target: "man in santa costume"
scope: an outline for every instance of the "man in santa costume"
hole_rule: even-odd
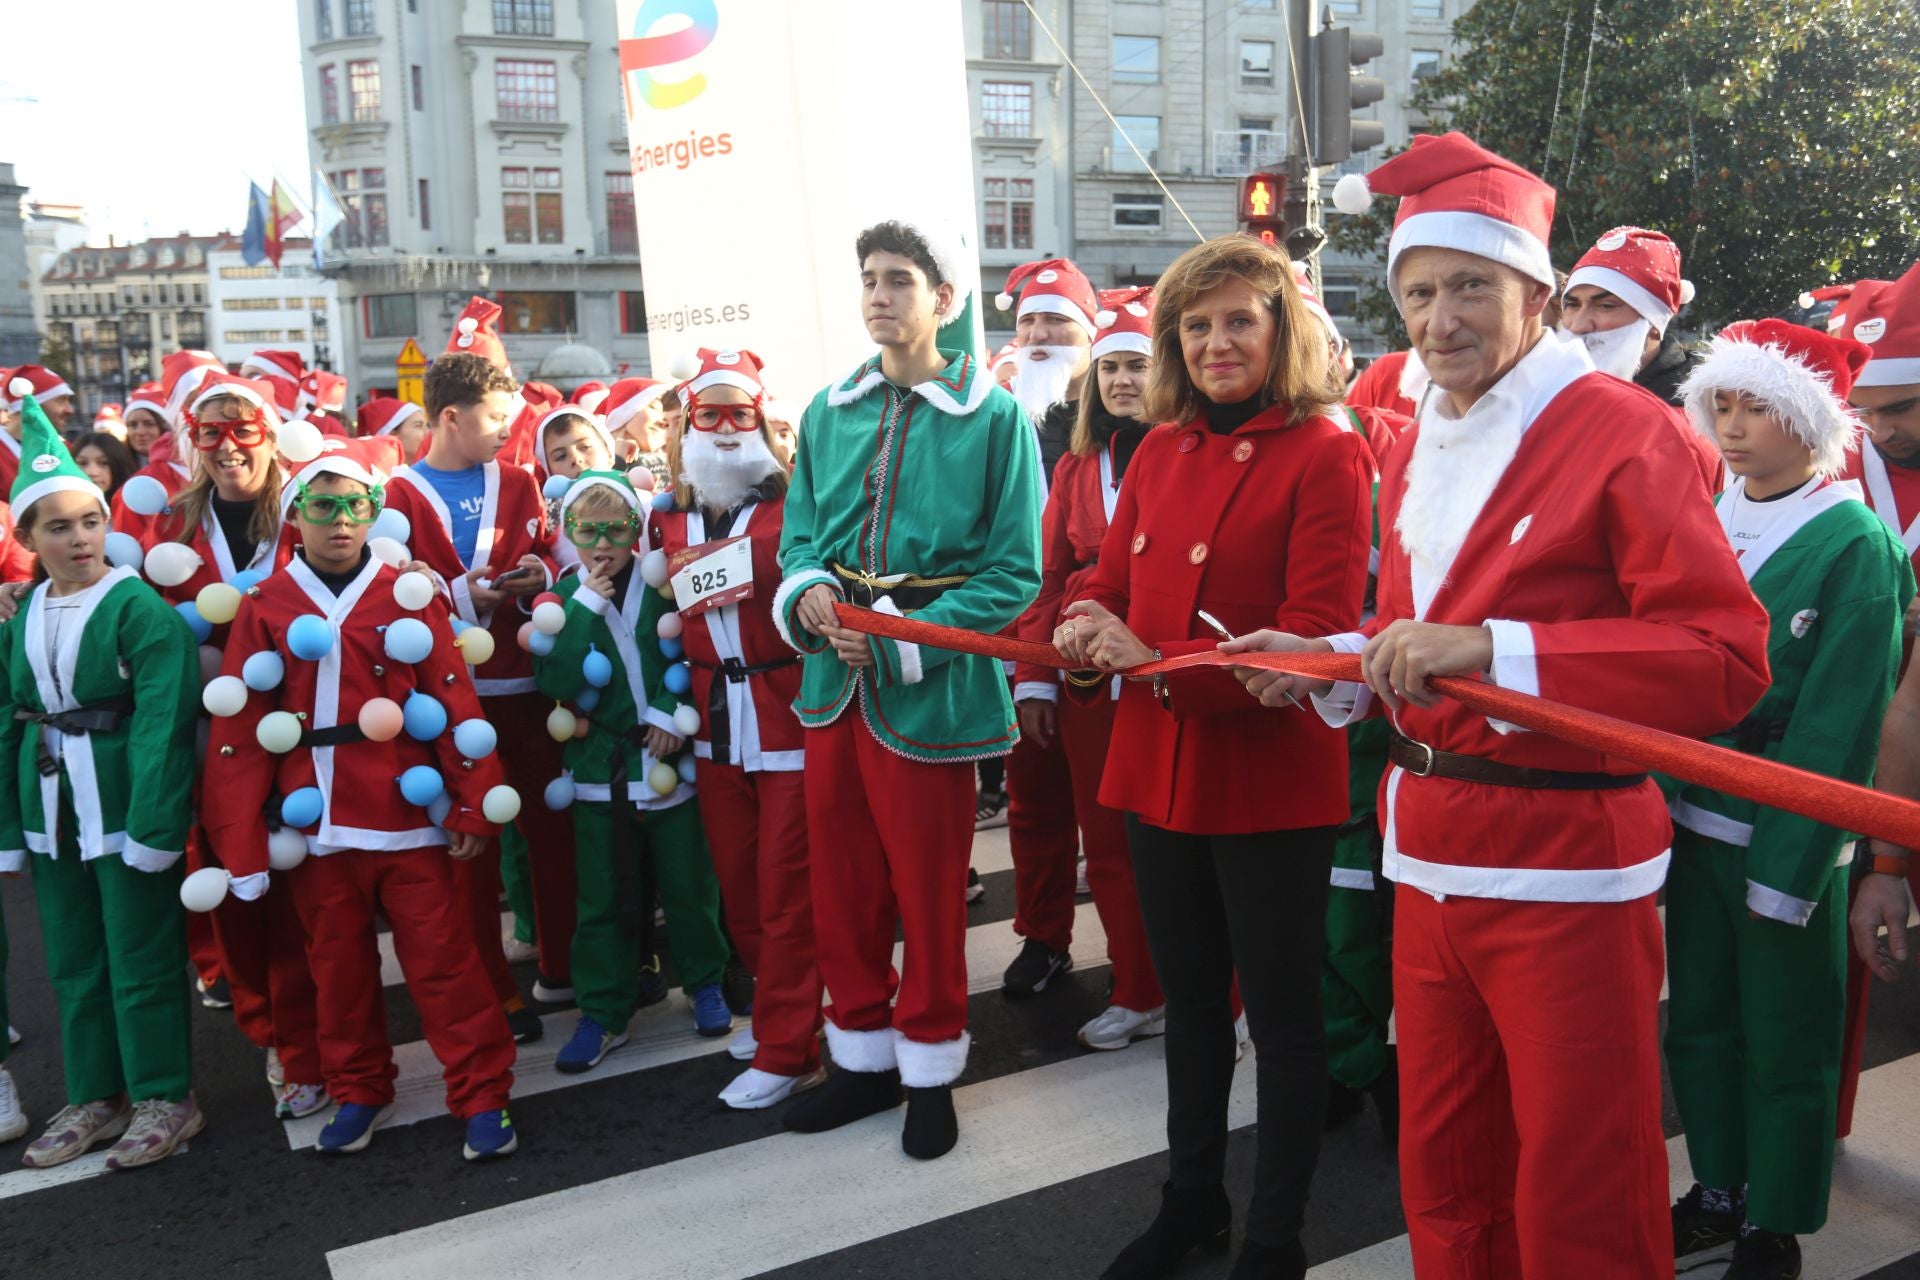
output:
[[[771,604],[782,637],[807,656],[795,708],[807,729],[805,782],[817,946],[822,977],[833,998],[825,1029],[839,1073],[787,1112],[788,1128],[819,1132],[899,1104],[902,1084],[910,1097],[902,1149],[919,1159],[941,1156],[958,1140],[951,1088],[967,1061],[966,891],[972,835],[973,761],[1006,753],[1019,738],[1006,679],[997,661],[860,635],[839,627],[833,606],[840,601],[991,633],[1012,624],[1038,592],[1040,484],[1034,430],[1020,405],[994,384],[976,353],[938,346],[939,326],[961,315],[973,286],[971,247],[927,223],[889,220],[863,230],[855,246],[868,334],[881,350],[813,399],[805,413],[779,553],[784,578]],[[904,958],[897,979],[891,965],[896,916],[904,932]]]
[[[1014,309],[1016,338],[1008,357],[1016,369],[1009,389],[1030,415],[1039,434],[1042,471],[1049,484],[1058,460],[1066,453],[1090,364],[1089,349],[1098,329],[1094,321],[1099,308],[1095,290],[1085,274],[1070,260],[1058,258],[1025,263],[1013,268],[995,304],[1002,310]]]
[[[21,454],[22,412],[24,397],[10,390],[14,383],[23,380],[30,384],[32,394],[58,433],[64,436],[71,428],[77,412],[72,389],[61,375],[38,365],[22,365],[11,370],[7,376],[6,389],[0,396],[6,400],[7,414],[4,431],[0,433],[0,478],[10,485],[18,471]]]
[[[1681,276],[1681,255],[1675,243],[1662,233],[1629,226],[1610,229],[1584,254],[1570,274],[1562,296],[1560,331],[1583,342],[1597,370],[1644,386],[1674,407],[1675,424],[1697,456],[1702,477],[1712,494],[1721,489],[1722,462],[1710,439],[1694,429],[1681,405],[1679,387],[1700,360],[1670,330],[1673,319],[1694,297],[1694,284]]]
[[[1837,331],[1869,348],[1869,361],[1855,381],[1849,400],[1868,437],[1856,458],[1851,458],[1846,477],[1861,480],[1868,504],[1920,562],[1920,262],[1894,282],[1863,281],[1853,286]]]
[[[1583,348],[1546,337],[1541,318],[1555,284],[1547,247],[1556,193],[1531,173],[1452,133],[1420,138],[1369,176],[1343,179],[1335,198],[1342,211],[1363,211],[1374,190],[1401,197],[1389,249],[1389,285],[1435,387],[1422,419],[1388,456],[1379,489],[1383,546],[1376,617],[1359,632],[1319,640],[1263,632],[1223,648],[1360,652],[1368,682],[1334,686],[1264,672],[1244,674],[1249,690],[1274,707],[1306,691],[1332,724],[1387,710],[1394,726],[1382,796],[1385,874],[1395,880],[1394,998],[1401,1057],[1401,1186],[1416,1272],[1422,1279],[1574,1275],[1586,1280],[1656,1280],[1673,1272],[1656,1025],[1663,964],[1655,896],[1665,878],[1672,832],[1658,787],[1627,763],[1486,719],[1431,691],[1430,677],[1479,674],[1501,685],[1694,737],[1734,725],[1766,688],[1766,615],[1747,588],[1665,407],[1646,391],[1596,373]]]

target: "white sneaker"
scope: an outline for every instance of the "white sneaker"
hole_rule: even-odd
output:
[[[16,1046],[22,1042],[22,1036],[10,1023],[7,1028],[8,1042],[10,1046]]]
[[[277,1091],[283,1088],[286,1082],[282,1064],[276,1048],[271,1046],[267,1049],[266,1056],[265,1076],[270,1086]]]
[[[1252,1046],[1251,1036],[1246,1016],[1244,1012],[1235,1020],[1234,1027],[1236,1041],[1235,1062],[1242,1060]]]
[[[1087,1048],[1097,1050],[1116,1050],[1126,1048],[1136,1039],[1165,1034],[1165,1005],[1150,1011],[1141,1012],[1114,1005],[1085,1024],[1078,1032],[1079,1042]]]
[[[508,963],[513,964],[536,960],[538,956],[537,944],[521,941],[508,932],[502,939],[503,953]]]
[[[276,1117],[283,1119],[297,1119],[316,1113],[328,1106],[330,1099],[323,1085],[291,1083],[281,1087],[276,1108]]]
[[[726,1049],[730,1057],[737,1061],[751,1062],[757,1052],[757,1042],[750,1024],[735,1034]]]
[[[1079,897],[1086,897],[1091,895],[1091,890],[1087,875],[1087,861],[1085,857],[1080,857],[1077,862],[1075,894]]]
[[[0,1066],[0,1143],[10,1142],[26,1134],[31,1126],[21,1106],[15,1082],[8,1071]]]
[[[749,1067],[717,1096],[729,1108],[745,1110],[763,1109],[777,1104],[795,1093],[812,1088],[824,1082],[827,1074],[823,1066],[806,1075],[798,1077],[777,1075]]]
[[[531,989],[531,993],[535,1001],[548,1004],[565,1004],[574,1002],[576,998],[575,988],[570,985],[562,986],[550,986],[542,978],[537,978]]]

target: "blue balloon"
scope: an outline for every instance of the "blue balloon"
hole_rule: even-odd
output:
[[[580,712],[592,712],[599,703],[601,696],[600,690],[590,687],[581,691],[573,701]]]
[[[127,567],[138,571],[144,563],[144,550],[138,540],[123,532],[116,531],[107,533],[103,548],[109,563],[117,567]]]
[[[433,637],[431,628],[419,618],[400,618],[387,626],[384,641],[386,655],[396,662],[411,666],[424,661],[432,651]]]
[[[295,657],[309,661],[318,661],[326,657],[333,649],[334,637],[331,625],[319,615],[307,614],[296,618],[287,630],[286,639],[288,649]]]
[[[696,758],[690,751],[682,754],[677,763],[677,770],[682,781],[691,784],[695,783],[697,771]]]
[[[369,530],[369,539],[380,537],[389,538],[405,546],[410,542],[411,532],[411,524],[407,516],[400,511],[389,507],[382,510]]]
[[[196,604],[192,600],[176,604],[175,609],[192,631],[197,643],[205,643],[212,634],[213,624],[206,620],[198,611]]]
[[[679,637],[660,638],[659,644],[662,654],[670,660],[677,660],[684,654],[684,646]]]
[[[119,495],[127,509],[144,516],[157,516],[167,507],[168,491],[156,477],[136,475],[125,482],[119,491]]]
[[[497,745],[497,731],[487,720],[475,718],[460,723],[454,730],[454,745],[461,755],[469,759],[479,759],[492,753]]]
[[[663,489],[652,496],[651,503],[652,509],[656,511],[668,511],[672,509],[674,502],[674,498],[671,489]]]
[[[550,501],[556,501],[564,498],[573,481],[568,477],[556,473],[549,476],[542,487],[543,496]]]
[[[242,670],[242,679],[249,689],[256,691],[268,691],[278,687],[285,675],[285,662],[275,650],[263,650],[252,655],[245,660]]]
[[[422,742],[434,740],[446,731],[449,719],[448,712],[442,703],[432,696],[416,691],[409,694],[403,706],[403,724],[408,736]]]
[[[451,619],[453,635],[457,638],[475,625],[457,617]]]
[[[592,648],[583,661],[582,674],[587,684],[597,689],[605,687],[612,681],[613,669],[611,661],[596,648]]]
[[[235,589],[244,595],[248,591],[263,581],[267,575],[261,571],[253,570],[244,570],[235,574],[230,583]]]
[[[283,799],[280,814],[283,824],[295,828],[305,828],[319,821],[323,811],[323,795],[317,788],[309,786],[297,789]]]
[[[430,821],[437,827],[443,827],[446,819],[452,808],[452,797],[443,791],[440,795],[427,806]]]
[[[406,770],[399,779],[400,788],[404,797],[409,803],[424,807],[430,805],[445,792],[443,779],[438,771],[426,765],[416,765]]]
[[[529,635],[527,645],[529,652],[538,657],[545,657],[551,654],[556,644],[555,636],[534,629]]]
[[[576,799],[576,786],[571,776],[563,775],[552,780],[546,787],[544,793],[544,802],[549,809],[557,811],[570,807]]]
[[[684,695],[689,691],[691,683],[689,667],[683,663],[678,663],[668,667],[664,679],[665,688],[677,695]]]

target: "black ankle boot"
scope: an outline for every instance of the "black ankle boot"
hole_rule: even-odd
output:
[[[1304,1280],[1307,1272],[1307,1256],[1297,1237],[1283,1246],[1264,1245],[1249,1238],[1243,1241],[1242,1249],[1227,1280]]]
[[[1102,1275],[1101,1280],[1161,1280],[1193,1249],[1198,1248],[1212,1255],[1224,1254],[1230,1243],[1231,1207],[1222,1185],[1196,1189],[1181,1188],[1163,1183],[1161,1209],[1145,1232],[1126,1246]]]
[[[906,1087],[907,1113],[902,1132],[902,1150],[911,1157],[923,1160],[935,1159],[948,1153],[957,1142],[957,1120],[953,1106],[951,1085],[928,1087]]]
[[[1394,1048],[1390,1045],[1387,1064],[1381,1074],[1367,1090],[1374,1102],[1382,1135],[1388,1146],[1397,1149],[1400,1120],[1399,1097],[1399,1076]]]
[[[1348,1122],[1361,1112],[1365,1105],[1365,1095],[1360,1091],[1356,1090],[1329,1076],[1327,1083],[1327,1098],[1324,1122],[1324,1131],[1331,1132]]]
[[[806,1133],[824,1132],[898,1106],[901,1100],[901,1088],[898,1071],[860,1072],[841,1069],[833,1073],[826,1082],[789,1107],[783,1118],[783,1126],[790,1131]]]

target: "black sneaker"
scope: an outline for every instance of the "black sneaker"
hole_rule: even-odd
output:
[[[1073,960],[1068,952],[1054,952],[1035,939],[1026,939],[1017,958],[1008,966],[1003,977],[1003,990],[1008,996],[1027,997],[1041,993],[1053,978],[1072,970]]]
[[[201,1003],[205,1008],[219,1010],[232,1008],[232,1000],[228,981],[223,977],[217,977],[210,983],[203,980],[196,980],[196,986]]]
[[[1686,1195],[1672,1207],[1671,1214],[1674,1236],[1675,1258],[1701,1262],[1727,1256],[1739,1236],[1742,1216],[1739,1212],[1710,1210],[1704,1206],[1705,1187],[1697,1181]]]
[[[1365,1094],[1346,1085],[1330,1076],[1328,1080],[1327,1101],[1323,1127],[1325,1131],[1332,1132],[1357,1116],[1364,1110],[1366,1098]]]
[[[513,1040],[517,1043],[528,1043],[541,1039],[544,1033],[544,1027],[538,1012],[525,1004],[516,1009],[506,1010],[505,1015]]]
[[[725,1001],[730,1011],[737,1017],[750,1017],[753,1011],[757,981],[736,956],[729,960],[722,979],[722,985]]]
[[[986,890],[976,870],[970,867],[965,895],[965,900],[969,906],[983,900]]]
[[[652,967],[642,969],[640,973],[636,1001],[636,1008],[645,1008],[668,999],[670,988],[660,968],[657,956]]]
[[[1724,1280],[1801,1280],[1803,1272],[1801,1249],[1795,1236],[1775,1233],[1744,1223],[1733,1249],[1731,1265],[1724,1274]]]

